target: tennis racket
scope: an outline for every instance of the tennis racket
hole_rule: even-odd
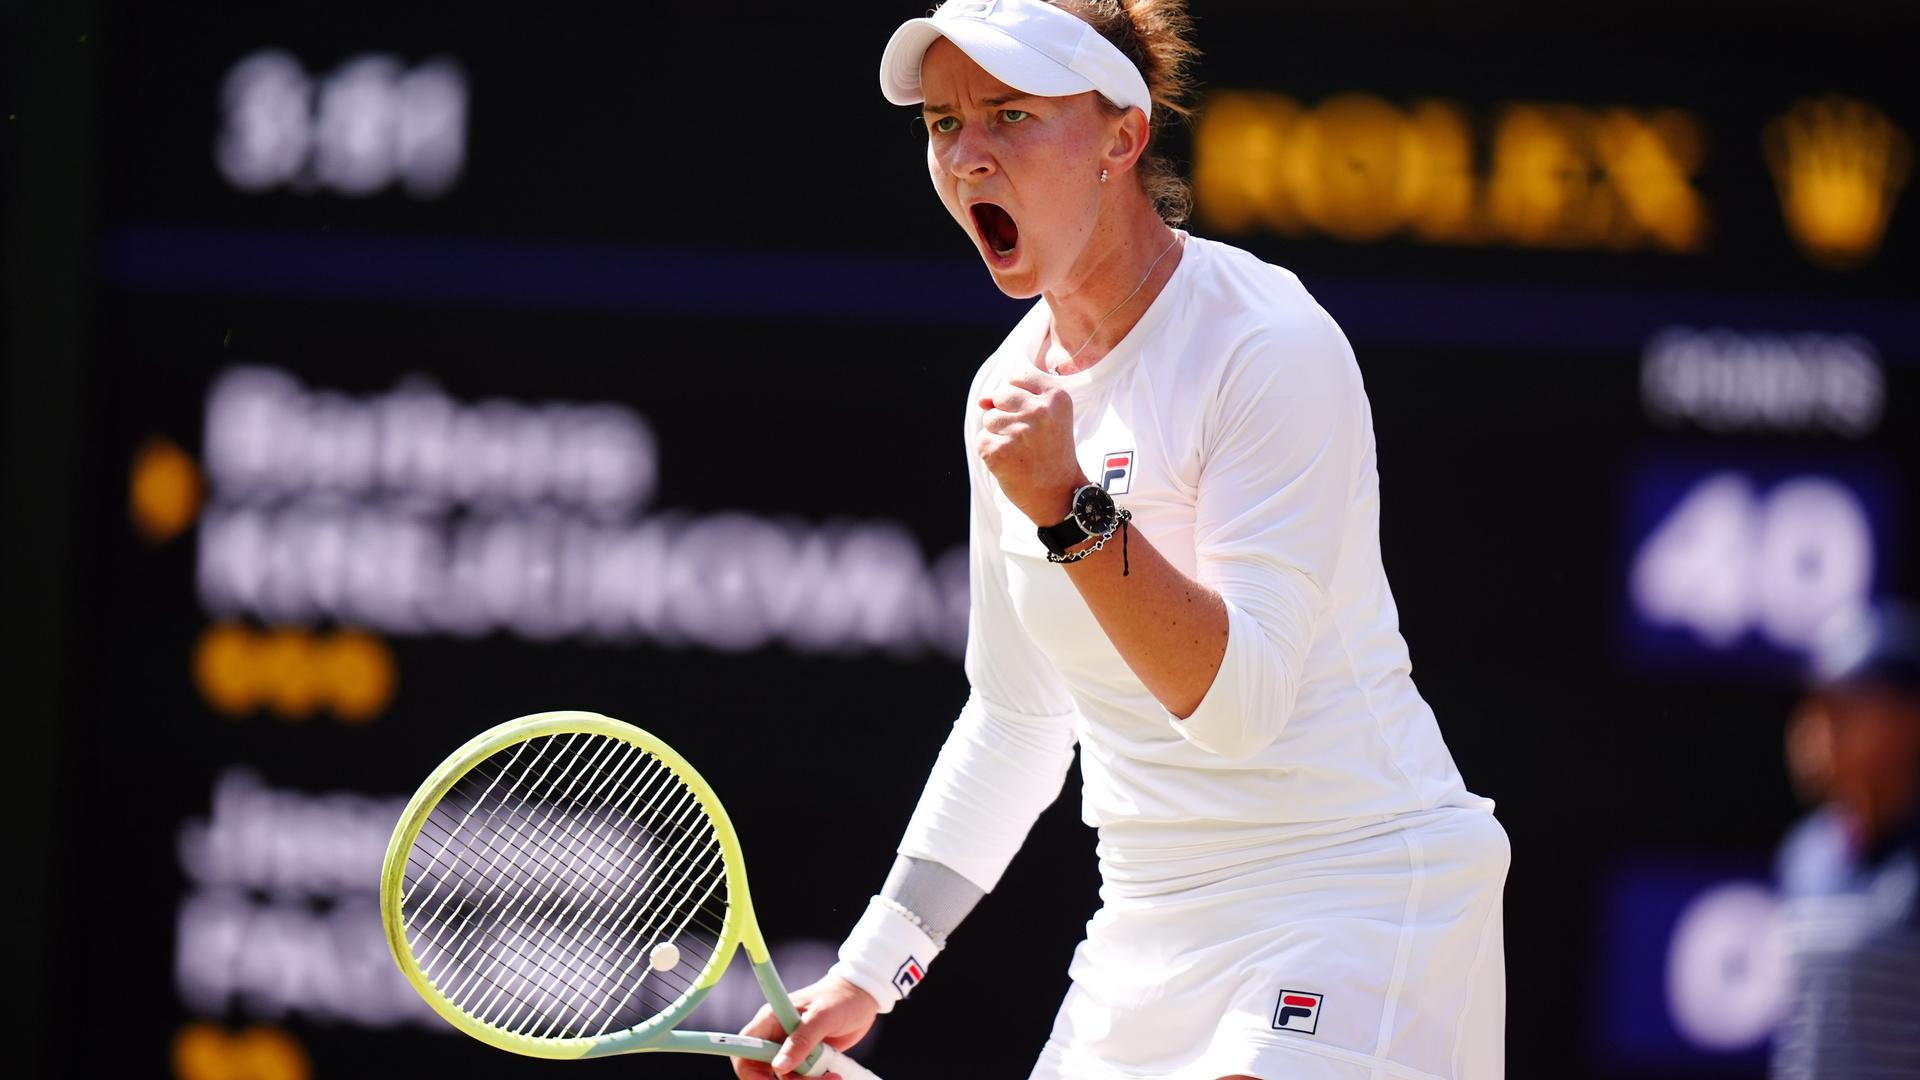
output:
[[[539,1058],[572,1059],[662,1050],[772,1060],[780,1043],[734,1034],[678,1030],[743,948],[772,1011],[789,1032],[800,1020],[772,961],[750,899],[740,844],[719,798],[691,765],[657,738],[630,725],[594,713],[565,711],[526,716],[483,732],[442,762],[413,796],[389,843],[380,880],[382,917],[389,946],[405,977],[435,1010],[462,1032],[498,1048]],[[877,1080],[873,1073],[824,1044],[801,1065],[803,1076],[835,1072],[847,1080]]]

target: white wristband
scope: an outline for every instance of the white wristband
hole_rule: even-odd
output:
[[[844,979],[875,997],[883,1014],[889,1012],[924,979],[926,969],[942,949],[904,909],[883,897],[875,896],[839,950],[839,960],[828,973]]]

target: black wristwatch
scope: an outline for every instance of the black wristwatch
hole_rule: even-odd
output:
[[[1073,492],[1069,517],[1056,525],[1039,527],[1037,531],[1040,541],[1056,559],[1065,556],[1070,548],[1088,538],[1109,535],[1120,523],[1121,514],[1110,495],[1099,484],[1087,483]]]

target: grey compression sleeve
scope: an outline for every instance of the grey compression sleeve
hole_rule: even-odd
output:
[[[986,892],[957,872],[937,862],[900,854],[896,859],[879,894],[906,909],[918,918],[927,935],[943,946],[948,936],[974,908]]]
[[[843,979],[871,995],[882,1013],[888,1012],[924,979],[928,965],[944,950],[946,939],[985,894],[985,890],[943,863],[899,854],[879,894],[874,896],[842,947],[829,974]]]

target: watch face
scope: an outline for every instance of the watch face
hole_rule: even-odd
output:
[[[1073,507],[1073,516],[1080,526],[1090,535],[1101,535],[1113,528],[1117,520],[1117,511],[1113,501],[1108,493],[1096,485],[1089,484],[1078,490],[1075,495]]]

